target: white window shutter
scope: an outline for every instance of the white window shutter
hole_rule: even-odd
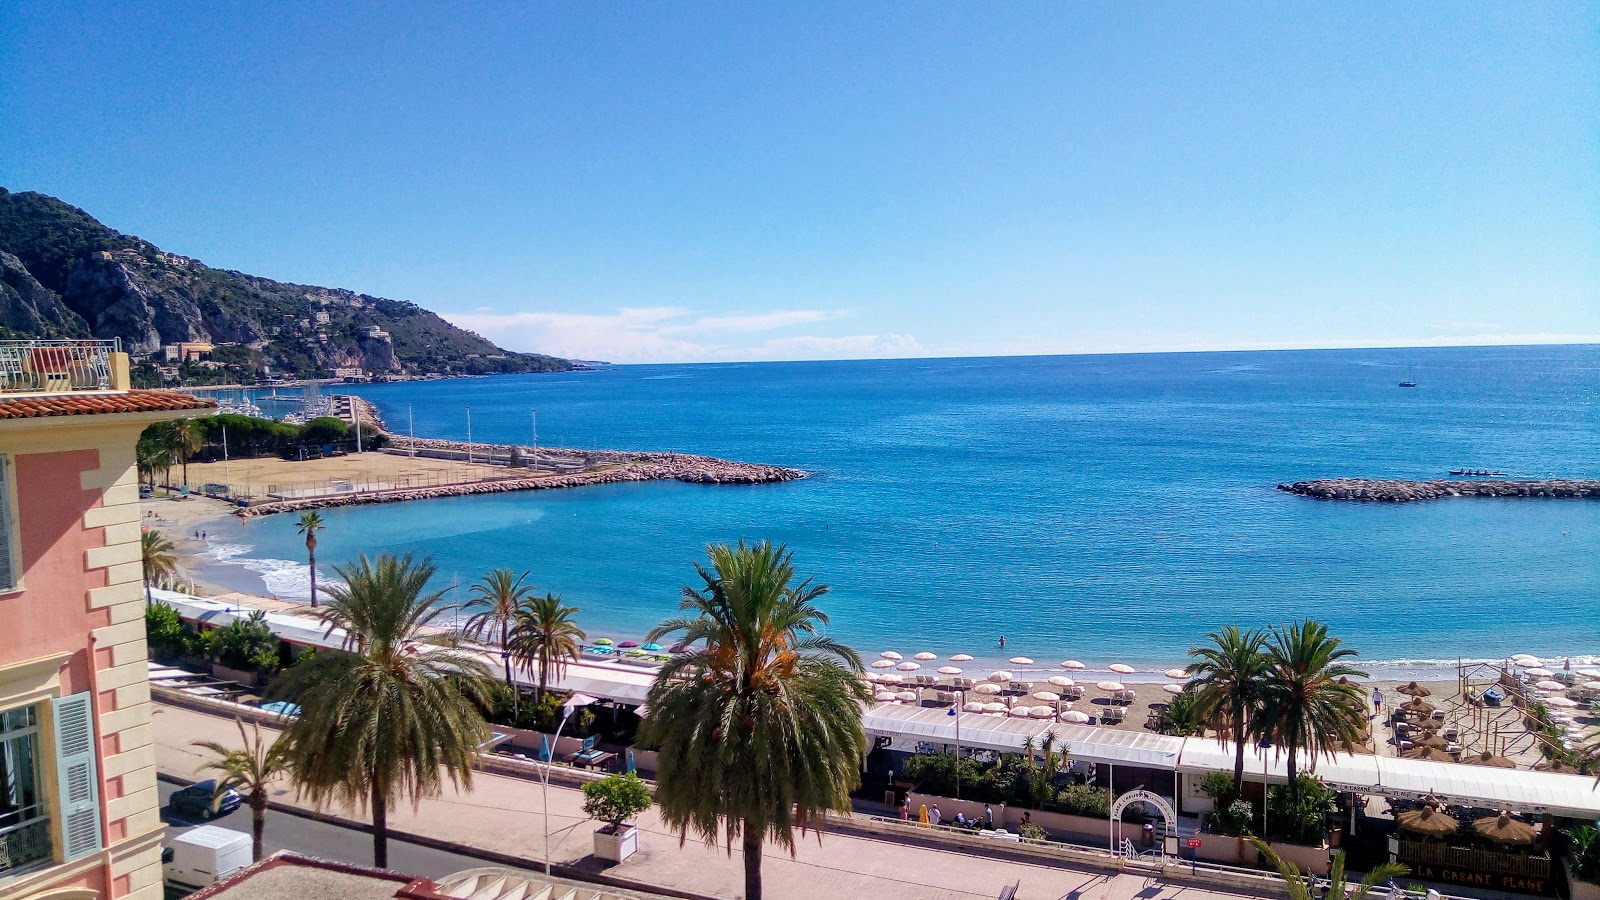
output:
[[[61,808],[59,814],[65,863],[96,852],[103,846],[98,793],[99,789],[96,761],[94,718],[90,693],[84,692],[53,700],[53,718],[56,734],[56,760]]]

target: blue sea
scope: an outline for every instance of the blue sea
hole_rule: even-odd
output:
[[[590,636],[635,637],[672,612],[708,542],[771,538],[792,548],[799,571],[830,585],[831,631],[862,650],[1033,657],[1046,666],[1065,658],[1161,667],[1222,623],[1265,626],[1309,616],[1324,620],[1378,672],[1427,672],[1464,658],[1600,654],[1600,502],[1463,499],[1396,505],[1319,502],[1275,491],[1277,483],[1321,477],[1435,478],[1462,466],[1520,474],[1600,477],[1600,346],[1553,347],[1257,352],[744,364],[625,366],[590,372],[361,386],[394,431],[464,440],[469,405],[473,440],[529,443],[535,409],[541,446],[674,450],[804,468],[813,477],[786,484],[739,487],[649,483],[332,509],[318,555],[328,563],[384,551],[432,556],[445,580],[468,584],[492,567],[531,571],[533,583],[577,605]],[[306,595],[303,547],[287,515],[216,527],[208,579],[289,597]]]

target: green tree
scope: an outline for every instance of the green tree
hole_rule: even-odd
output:
[[[270,669],[277,664],[279,639],[267,623],[265,611],[257,610],[242,618],[236,618],[226,626],[217,630],[213,652],[219,662],[231,668],[244,669],[255,667]]]
[[[592,818],[606,823],[610,833],[615,834],[628,821],[649,808],[653,804],[647,786],[635,773],[630,772],[623,774],[612,774],[601,780],[588,782],[583,787],[584,798],[583,811]]]
[[[1251,837],[1250,841],[1262,855],[1277,871],[1284,884],[1289,900],[1316,900],[1320,896],[1353,900],[1365,900],[1375,886],[1409,874],[1409,869],[1400,863],[1383,863],[1371,869],[1361,881],[1353,887],[1348,884],[1346,874],[1346,854],[1342,849],[1335,852],[1331,864],[1329,876],[1330,884],[1326,894],[1319,894],[1310,875],[1301,873],[1296,865],[1282,859],[1261,838]]]
[[[148,601],[145,613],[147,644],[154,653],[176,653],[180,651],[185,640],[184,627],[176,609],[158,601]]]
[[[657,800],[664,821],[684,839],[691,830],[711,845],[725,838],[730,854],[735,840],[742,842],[746,900],[761,900],[761,854],[767,839],[794,853],[794,825],[821,827],[827,810],[848,811],[866,746],[859,709],[871,700],[861,677],[862,665],[855,651],[818,631],[829,620],[816,603],[828,587],[796,580],[790,553],[767,541],[748,546],[741,541],[737,547],[713,544],[708,551],[712,568],[696,563],[703,587],[685,586],[679,608],[691,614],[667,620],[650,632],[650,641],[677,634],[688,651],[674,656],[659,672],[646,698],[651,714],[642,722],[640,740],[659,747]]]
[[[523,670],[537,676],[537,697],[542,700],[552,677],[561,677],[568,661],[578,659],[582,643],[588,635],[573,621],[580,608],[564,605],[558,595],[548,593],[544,598],[535,597],[526,601],[516,614],[509,646],[512,657]]]
[[[147,597],[147,605],[153,602],[151,587],[166,579],[176,578],[177,573],[176,552],[173,543],[160,532],[152,529],[146,529],[141,532],[141,547],[143,576]]]
[[[317,609],[318,603],[316,552],[318,542],[317,533],[327,528],[321,514],[313,510],[302,513],[296,521],[297,533],[303,535],[308,555],[310,582],[310,606]]]
[[[1342,647],[1340,639],[1330,636],[1325,625],[1310,619],[1296,624],[1273,628],[1268,650],[1269,663],[1262,684],[1262,705],[1256,733],[1279,743],[1286,750],[1288,783],[1297,794],[1297,758],[1302,750],[1313,759],[1331,751],[1342,742],[1360,742],[1366,723],[1365,699],[1360,687],[1349,679],[1367,677],[1367,673],[1341,661],[1357,654],[1353,649]]]
[[[428,629],[445,610],[440,592],[425,592],[436,570],[432,562],[383,554],[335,568],[344,583],[327,588],[328,602],[318,613],[330,629],[345,629],[347,652],[320,654],[311,662],[288,669],[288,687],[302,709],[285,733],[298,784],[314,803],[339,802],[372,809],[375,865],[387,867],[388,808],[406,798],[415,803],[439,793],[444,779],[470,789],[477,749],[490,735],[476,704],[485,702],[489,668],[478,658],[455,648],[453,636]]]
[[[514,722],[518,711],[520,693],[512,677],[511,633],[519,614],[525,610],[533,586],[524,583],[530,573],[526,572],[519,575],[508,569],[495,569],[486,574],[471,590],[472,598],[463,606],[463,610],[472,613],[465,626],[467,633],[479,639],[493,641],[499,648],[504,668],[505,681],[512,691],[512,714]]]
[[[316,445],[337,445],[348,439],[351,433],[348,424],[340,418],[327,416],[310,419],[300,430],[300,438],[305,443]]]
[[[1194,661],[1185,670],[1196,679],[1191,684],[1199,714],[1214,724],[1220,741],[1233,740],[1235,745],[1234,797],[1241,793],[1244,776],[1245,752],[1254,719],[1260,707],[1264,678],[1268,662],[1264,649],[1266,637],[1257,631],[1242,631],[1234,624],[1207,635],[1210,644],[1190,648],[1189,655]]]
[[[217,742],[197,741],[192,745],[210,752],[210,757],[200,766],[199,771],[214,771],[219,775],[217,789],[218,794],[231,788],[245,794],[252,814],[252,844],[253,860],[260,861],[264,854],[263,842],[270,784],[292,773],[292,767],[284,740],[280,737],[268,743],[262,736],[259,725],[253,723],[248,733],[242,720],[236,719],[241,741],[240,747],[227,747]]]

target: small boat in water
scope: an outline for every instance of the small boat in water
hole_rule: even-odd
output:
[[[1404,388],[1413,388],[1417,387],[1417,382],[1409,380],[1399,381],[1398,386]]]
[[[1481,477],[1506,477],[1508,473],[1479,469],[1458,469],[1449,471],[1450,476]]]

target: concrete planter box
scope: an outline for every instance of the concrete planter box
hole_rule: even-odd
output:
[[[247,687],[254,687],[259,685],[261,677],[260,673],[255,671],[246,671],[231,668],[215,662],[212,666],[212,676],[222,680],[236,682]]]
[[[992,805],[996,826],[1015,832],[1019,830],[1024,812],[1031,813],[1031,821],[1053,836],[1068,835],[1086,841],[1110,843],[1111,822],[1107,819],[1044,811],[1035,811],[998,804]],[[910,791],[907,796],[911,820],[916,821],[921,805],[939,806],[943,824],[952,824],[958,811],[970,819],[982,819],[984,812],[984,803]],[[1117,835],[1117,842],[1127,838],[1139,845],[1143,838],[1142,825],[1124,820]]]
[[[1570,890],[1570,900],[1600,900],[1600,884],[1579,880],[1574,873],[1570,860],[1563,858],[1563,865],[1566,871]]]
[[[621,863],[638,850],[638,829],[632,825],[624,825],[614,833],[608,833],[609,826],[605,826],[593,832],[594,848],[593,854],[597,859]]]
[[[1255,867],[1259,858],[1255,846],[1243,837],[1208,833],[1201,835],[1202,845],[1196,852],[1199,859],[1239,866]],[[1330,850],[1326,847],[1316,847],[1273,841],[1268,846],[1282,859],[1295,865],[1303,872],[1313,872],[1319,875],[1327,875],[1330,869]]]

